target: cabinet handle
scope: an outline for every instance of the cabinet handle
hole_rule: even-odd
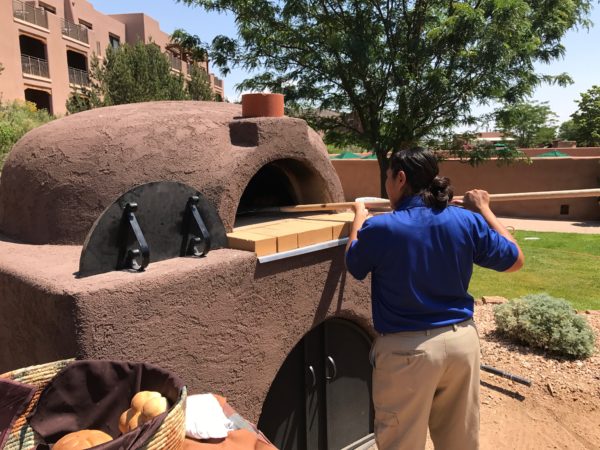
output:
[[[312,378],[312,383],[311,388],[314,388],[316,385],[316,376],[315,371],[312,365],[309,365],[308,368],[311,374]]]
[[[327,359],[331,366],[333,371],[333,373],[330,377],[326,375],[326,380],[332,380],[336,377],[337,373],[337,368],[334,359],[330,356],[328,356]]]

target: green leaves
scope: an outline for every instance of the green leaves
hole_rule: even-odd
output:
[[[177,48],[182,59],[192,62],[206,61],[208,56],[206,50],[206,46],[197,35],[192,35],[181,29],[177,29],[170,35],[170,46],[173,46]]]
[[[556,114],[551,110],[546,102],[542,103],[534,102],[529,103],[522,102],[511,105],[508,105],[493,112],[497,127],[501,129],[505,134],[514,135],[517,139],[517,146],[522,147],[529,147],[544,146],[551,143],[555,136],[556,126]]]
[[[15,100],[15,101],[5,103],[0,101],[0,170],[1,170],[4,160],[12,147],[25,133],[55,118],[44,109],[38,110],[35,104],[28,102],[24,102]]]
[[[590,89],[582,94],[578,103],[578,109],[575,113],[571,115],[572,119],[572,127],[576,130],[575,135],[578,145],[596,146],[600,144],[600,86],[594,86]]]
[[[96,107],[151,101],[170,100],[214,100],[208,74],[196,63],[206,61],[206,51],[197,36],[192,36],[182,30],[177,30],[173,33],[171,45],[176,46],[178,54],[184,56],[189,64],[190,78],[186,80],[182,74],[171,71],[171,63],[159,46],[153,43],[145,44],[139,41],[134,45],[124,44],[117,48],[107,47],[105,59],[101,60],[95,56],[91,59],[91,87],[80,92],[73,92],[67,102],[67,111],[73,113]]]
[[[568,76],[538,74],[533,67],[536,61],[548,62],[561,56],[565,52],[560,40],[570,28],[588,25],[589,0],[480,0],[476,2],[459,2],[447,0],[283,0],[279,1],[219,0],[182,0],[185,4],[199,6],[210,11],[228,11],[235,15],[239,34],[235,37],[218,36],[212,43],[211,58],[226,73],[233,67],[239,66],[256,73],[237,87],[249,90],[266,90],[289,93],[288,106],[336,111],[355,114],[361,126],[346,130],[348,140],[368,143],[384,162],[388,151],[416,143],[433,134],[471,120],[471,105],[495,100],[515,103],[524,99],[542,82],[568,83]],[[338,130],[347,128],[340,116]]]
[[[595,336],[592,329],[584,317],[578,315],[566,300],[552,297],[546,294],[525,295],[494,308],[494,313],[497,326],[499,332],[516,341],[554,353],[572,358],[586,358],[592,355],[595,349]]]
[[[108,47],[105,59],[92,65],[92,77],[98,81],[97,87],[100,91],[104,106],[158,100],[180,100],[184,98],[183,77],[172,73],[170,63],[158,45],[139,42],[134,45],[125,44],[117,48]]]
[[[210,83],[210,80],[206,71],[194,65],[191,70],[191,77],[186,86],[187,97],[192,100],[198,100],[207,101],[214,100],[214,97]]]

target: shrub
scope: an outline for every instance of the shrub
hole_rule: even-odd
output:
[[[559,355],[576,358],[586,358],[594,354],[595,336],[592,329],[584,317],[577,315],[575,311],[566,300],[554,298],[546,294],[537,294],[522,297],[497,306],[494,310],[495,319],[498,331],[509,338],[533,347],[537,347]]]
[[[0,103],[0,170],[1,170],[4,160],[12,147],[23,135],[32,129],[53,119],[53,116],[49,115],[45,109],[38,110],[35,104],[30,102],[16,101],[11,102]]]

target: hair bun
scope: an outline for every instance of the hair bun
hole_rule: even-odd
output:
[[[450,184],[450,179],[447,177],[436,176],[432,181],[427,189],[423,192],[423,196],[425,203],[434,208],[445,208],[452,199],[453,197],[453,190]]]

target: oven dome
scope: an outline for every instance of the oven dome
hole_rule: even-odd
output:
[[[90,228],[103,211],[122,194],[139,185],[156,181],[179,181],[198,189],[216,208],[227,230],[231,231],[242,195],[246,204],[253,204],[245,190],[258,173],[260,180],[268,171],[288,179],[292,199],[298,202],[327,202],[344,200],[341,184],[328,158],[326,149],[320,137],[303,120],[291,118],[241,118],[241,105],[212,102],[150,102],[95,109],[56,120],[31,131],[16,144],[7,159],[0,180],[0,233],[23,242],[35,244],[82,244]],[[263,198],[269,182],[264,180],[260,187]]]

